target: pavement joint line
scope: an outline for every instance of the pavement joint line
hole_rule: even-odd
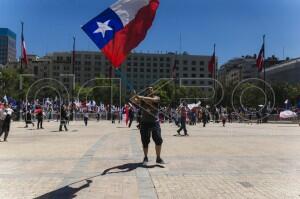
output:
[[[137,168],[136,172],[136,176],[138,185],[138,189],[139,197],[141,199],[158,199],[158,194],[154,184],[150,173],[148,169],[141,168]],[[134,132],[132,132],[130,137],[130,141],[132,149],[132,154],[134,158],[132,159],[137,160],[138,160],[138,157],[143,157],[143,154],[141,150],[138,146],[136,139],[136,135],[141,135]]]
[[[63,187],[71,183],[73,183],[69,180],[72,179],[76,176],[77,178],[78,174],[78,171],[84,171],[84,169],[93,158],[94,155],[98,148],[101,147],[104,142],[107,141],[108,137],[113,134],[106,134],[102,136],[101,136],[93,146],[89,148],[86,152],[77,162],[71,171],[70,173],[65,176],[64,177],[62,181],[58,187]]]

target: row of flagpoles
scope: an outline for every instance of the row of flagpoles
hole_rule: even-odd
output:
[[[263,43],[256,60],[256,65],[258,69],[258,72],[262,72],[262,70],[264,70],[263,74],[264,73],[263,77],[264,81],[266,79],[265,68],[264,59],[265,61],[265,34],[263,37]],[[24,36],[24,24],[22,21],[21,25],[22,29],[21,36],[21,72],[23,69],[23,64],[27,65],[28,63],[27,53]],[[214,44],[213,53],[208,64],[208,70],[214,79],[216,79],[217,64],[216,61],[216,44]],[[75,37],[73,37],[73,42],[72,61],[72,71],[74,75],[75,73]],[[175,58],[174,63],[172,70],[172,75],[171,73],[172,78],[176,78],[177,62],[176,58],[177,56],[176,54]],[[112,77],[111,71],[111,67],[109,76]]]
[[[256,59],[256,64],[258,71],[258,72],[262,72],[263,69],[264,71],[264,82],[266,78],[265,69],[265,63],[264,65],[265,57],[265,35],[263,35],[263,43],[258,55]],[[216,44],[214,44],[213,53],[208,64],[208,69],[209,73],[213,76],[214,79],[216,79],[217,62],[216,61]],[[177,65],[176,56],[175,58],[175,62],[173,66],[172,73],[172,78],[175,78],[176,76],[175,71],[176,73]]]

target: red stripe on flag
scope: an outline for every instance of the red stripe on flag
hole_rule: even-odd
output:
[[[257,60],[256,63],[257,67],[259,72],[262,71],[264,59],[263,60],[263,56],[260,55]]]
[[[215,52],[211,58],[211,60],[210,60],[208,65],[208,69],[211,74],[213,74],[215,70]]]
[[[147,32],[151,26],[156,14],[156,10],[158,9],[159,5],[159,0],[151,0],[148,5],[140,9],[135,18],[127,25],[123,29],[116,33],[114,39],[111,40],[102,50],[106,57],[110,60],[112,64],[115,68],[119,68],[131,50],[138,46],[139,43],[144,40],[145,36],[146,36]]]
[[[261,72],[263,68],[264,62],[264,44],[263,44],[260,51],[257,59],[256,62],[257,67],[259,72]]]
[[[25,42],[23,39],[22,44],[22,60],[25,64],[29,64],[28,63],[27,55]]]

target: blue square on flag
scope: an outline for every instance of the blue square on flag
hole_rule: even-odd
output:
[[[123,29],[123,25],[118,15],[109,8],[91,20],[81,28],[86,32],[86,33],[93,41],[97,46],[101,50],[109,41],[113,39],[114,35],[120,30]]]

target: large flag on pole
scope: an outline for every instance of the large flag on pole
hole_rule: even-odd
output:
[[[119,68],[120,66],[132,49],[138,46],[141,41],[143,41],[146,36],[147,32],[151,26],[156,14],[156,12],[159,6],[159,0],[119,0],[103,12],[85,24],[82,28],[90,38],[112,63],[115,68]]]
[[[21,51],[22,56],[21,57],[21,61],[27,65],[28,64],[27,53],[25,42],[23,31],[23,24],[22,22],[22,26],[21,41],[21,47],[22,53]]]
[[[209,62],[208,67],[208,71],[212,74],[214,74],[215,70],[216,61],[215,50],[215,44],[214,46],[214,51],[212,56]]]
[[[256,65],[258,69],[259,72],[261,72],[263,68],[264,64],[264,57],[265,51],[265,47],[264,42],[263,44],[260,51],[256,61]]]

